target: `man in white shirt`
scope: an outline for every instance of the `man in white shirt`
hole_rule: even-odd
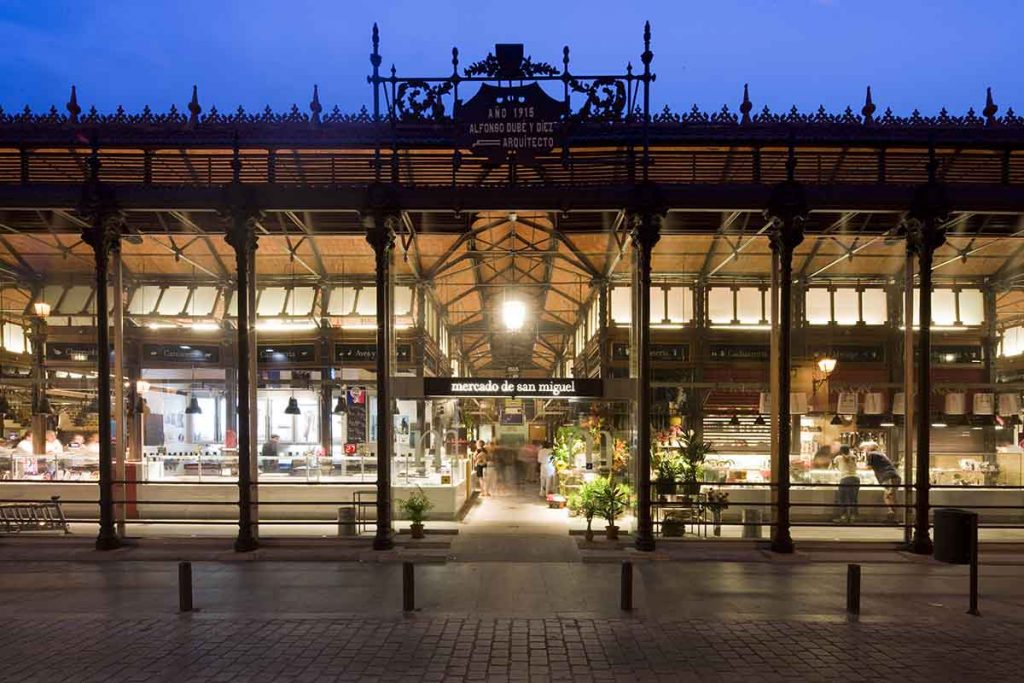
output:
[[[47,430],[45,434],[45,450],[46,454],[62,454],[64,450],[62,443],[58,440],[55,432],[51,430]]]
[[[544,442],[537,452],[537,458],[539,465],[539,470],[540,486],[539,495],[545,498],[550,493],[555,472],[554,464],[550,461],[553,453],[549,442]]]

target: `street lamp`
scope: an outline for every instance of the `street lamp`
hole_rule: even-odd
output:
[[[820,377],[812,377],[812,393],[816,393],[820,386],[826,382],[834,371],[837,365],[837,358],[830,356],[825,356],[817,360],[816,365]]]
[[[36,315],[37,316],[44,319],[48,317],[51,311],[51,307],[49,303],[42,301],[38,301],[33,304],[33,308]]]

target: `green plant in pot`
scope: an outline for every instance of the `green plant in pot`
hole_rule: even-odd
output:
[[[592,526],[593,518],[600,512],[598,504],[597,493],[601,479],[584,484],[568,498],[568,507],[573,513],[583,517],[586,521],[585,539],[589,542],[593,541],[594,537]]]
[[[433,508],[433,504],[423,491],[421,487],[417,486],[416,489],[409,498],[400,501],[399,505],[402,512],[411,522],[411,536],[415,539],[421,539],[425,537],[424,527],[423,523],[429,510]]]
[[[632,500],[632,492],[628,485],[621,483],[615,483],[605,477],[594,481],[595,487],[595,494],[598,513],[606,520],[606,536],[608,540],[617,540],[619,527],[615,523],[618,517],[622,515],[628,508]]]
[[[681,457],[673,451],[669,450],[653,451],[652,457],[655,473],[655,490],[659,496],[674,495],[677,491],[678,484],[683,474],[683,463]]]
[[[680,442],[681,446],[682,478],[684,486],[684,492],[688,495],[694,495],[699,494],[704,464],[708,455],[714,452],[712,444],[698,437],[694,431],[688,430],[681,435]]]

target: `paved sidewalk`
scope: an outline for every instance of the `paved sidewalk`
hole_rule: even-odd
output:
[[[401,613],[401,567],[396,564],[268,561],[194,564],[196,613],[178,615],[175,562],[0,563],[0,618],[6,630],[0,657],[0,679],[21,681],[502,680],[859,680],[872,681],[1019,680],[1019,647],[1024,624],[1024,583],[1020,567],[983,567],[981,618],[966,616],[966,568],[934,564],[866,564],[861,620],[850,623],[843,612],[845,567],[836,564],[704,563],[650,562],[636,566],[634,611],[619,611],[619,568],[615,564],[470,562],[420,565],[416,569],[417,612]]]

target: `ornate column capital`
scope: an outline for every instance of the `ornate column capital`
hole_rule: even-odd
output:
[[[221,216],[229,222],[225,236],[225,240],[236,252],[249,253],[256,250],[258,245],[258,237],[256,229],[256,225],[263,214],[259,209],[245,204],[235,204],[221,212]]]
[[[949,208],[944,185],[936,181],[930,181],[915,190],[911,205],[901,229],[906,239],[906,246],[908,253],[920,255],[925,253],[930,254],[946,242],[945,222],[948,218]]]
[[[400,225],[400,215],[396,212],[385,212],[374,212],[371,224],[367,227],[366,236],[367,241],[374,250],[375,255],[379,258],[389,254],[393,249],[396,238],[396,233]]]
[[[124,226],[124,215],[117,204],[112,189],[94,177],[84,184],[82,196],[78,208],[78,213],[90,224],[81,231],[82,240],[94,249],[97,255],[106,255],[120,248],[120,240]]]
[[[661,216],[652,212],[639,212],[630,214],[630,238],[635,248],[651,251],[660,239]]]
[[[809,212],[803,185],[793,180],[787,180],[774,187],[768,206],[762,215],[773,224],[768,234],[772,250],[780,253],[791,252],[804,240],[803,226]]]

